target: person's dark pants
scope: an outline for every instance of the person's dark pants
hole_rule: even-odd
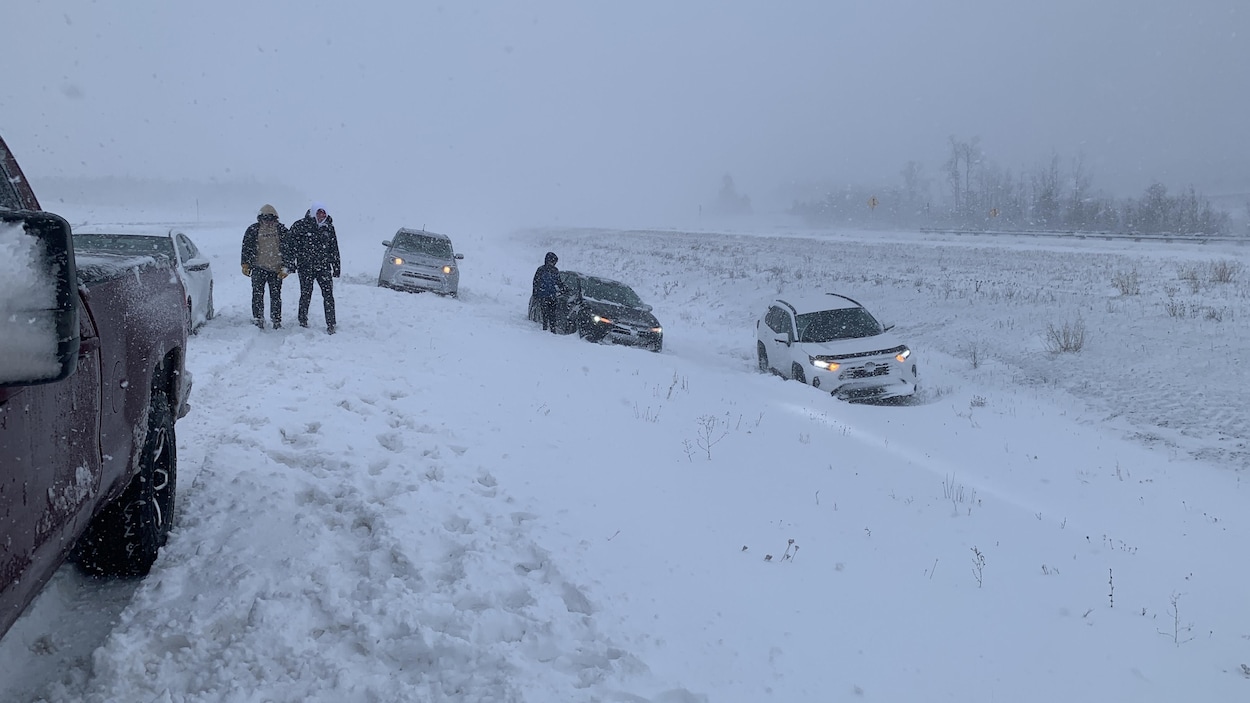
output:
[[[264,320],[264,298],[266,285],[269,289],[270,301],[270,318],[275,325],[280,324],[282,319],[282,305],[281,294],[282,280],[277,272],[257,267],[252,267],[250,276],[252,284],[252,312],[254,320],[260,323]]]
[[[557,326],[557,316],[558,298],[544,298],[539,301],[543,330],[549,330],[553,333],[558,333]]]
[[[328,327],[336,326],[335,305],[333,293],[333,276],[330,270],[305,271],[301,269],[298,273],[300,285],[300,295],[298,313],[300,324],[306,326],[308,322],[308,314],[314,290],[314,283],[320,287],[323,301],[325,320]]]

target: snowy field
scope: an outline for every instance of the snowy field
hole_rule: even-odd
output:
[[[1250,246],[1083,241],[869,232],[743,234],[584,230],[449,233],[463,254],[460,300],[375,288],[382,246],[402,221],[368,228],[336,214],[345,262],[337,288],[339,333],[326,336],[316,297],[310,329],[257,330],[249,324],[249,285],[237,266],[243,222],[185,228],[214,263],[217,317],[190,340],[188,366],[195,376],[191,413],[178,424],[180,507],[171,541],[146,581],[95,583],[66,567],[0,645],[0,701],[404,701],[716,703],[863,701],[1250,701],[1250,615],[1245,548],[1250,532],[1250,410],[1242,400],[1250,381]],[[754,324],[771,295],[808,290],[837,290],[859,300],[903,335],[919,362],[922,390],[913,402],[888,406],[840,403],[815,389],[755,372]],[[524,319],[531,275],[547,249],[559,253],[560,266],[631,282],[665,325],[665,349],[660,355],[545,334]],[[285,283],[285,320],[294,324],[298,285]]]

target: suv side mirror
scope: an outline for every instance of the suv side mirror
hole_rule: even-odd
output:
[[[462,260],[464,259],[464,255],[460,253],[456,253],[454,256],[455,259]]]
[[[30,385],[60,381],[75,372],[80,342],[77,293],[77,279],[70,226],[63,218],[49,213],[33,211],[0,211],[0,309],[0,387]]]

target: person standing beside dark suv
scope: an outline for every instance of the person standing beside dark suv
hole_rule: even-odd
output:
[[[298,313],[299,322],[302,327],[308,327],[308,314],[313,294],[314,283],[319,286],[322,294],[327,333],[334,334],[336,330],[336,314],[332,279],[341,276],[340,250],[334,225],[323,204],[314,202],[303,218],[292,224],[291,231],[296,269],[300,283],[300,295]]]
[[[560,288],[559,270],[556,266],[558,258],[554,252],[546,252],[544,264],[537,269],[534,274],[532,295],[538,301],[543,329],[558,333],[556,326],[556,310]]]
[[[267,286],[270,294],[270,318],[275,329],[281,328],[282,314],[281,283],[293,266],[291,244],[288,229],[279,220],[277,212],[272,205],[266,204],[259,211],[256,222],[247,228],[242,241],[241,262],[242,273],[251,278],[253,324],[264,330],[264,294]]]

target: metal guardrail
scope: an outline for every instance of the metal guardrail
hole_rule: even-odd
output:
[[[965,235],[1016,236],[1036,236],[1066,239],[1076,239],[1129,240],[1137,242],[1195,242],[1199,243],[1218,242],[1228,242],[1240,244],[1250,244],[1250,235],[1243,234],[1163,233],[1142,233],[1092,232],[1069,230],[1003,230],[981,229],[939,228],[920,228],[921,233]]]

